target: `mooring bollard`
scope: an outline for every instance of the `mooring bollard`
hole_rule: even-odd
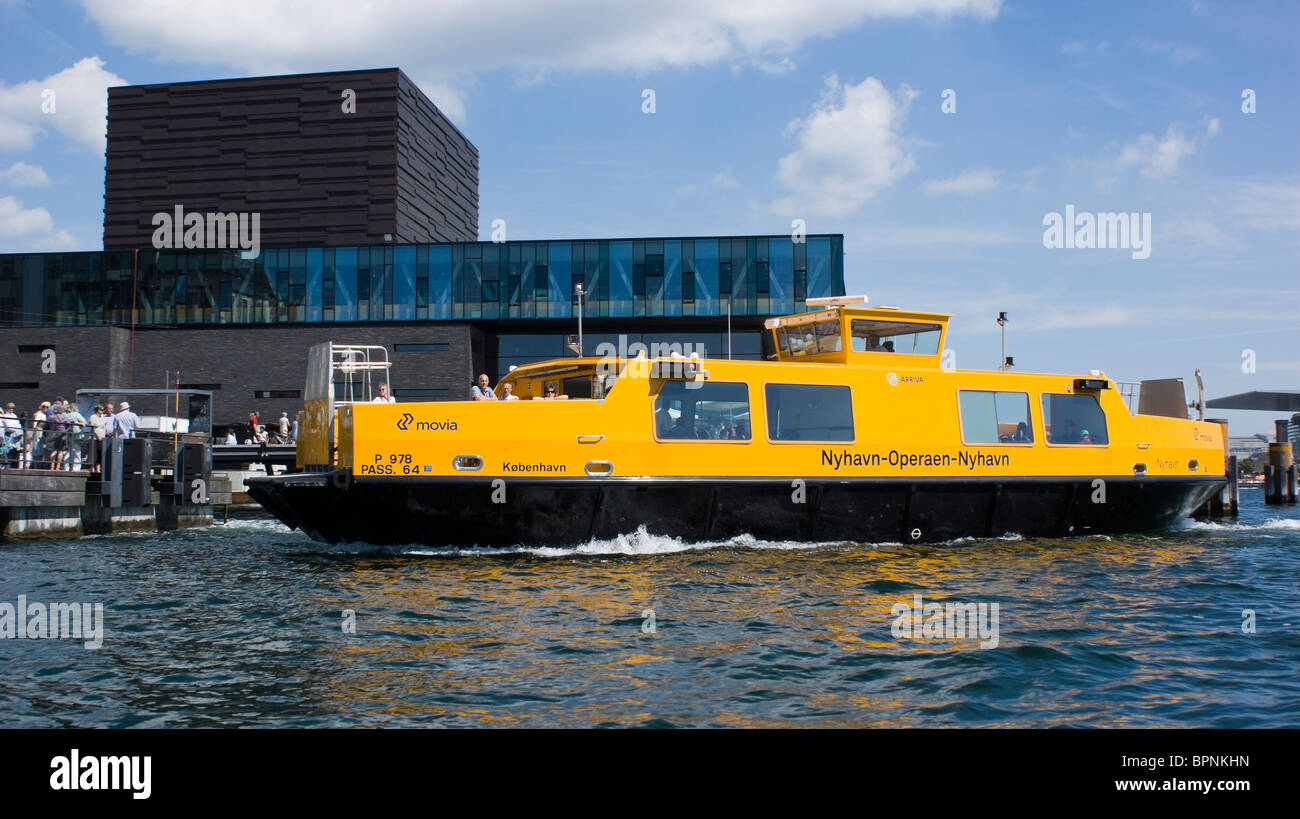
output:
[[[1289,504],[1296,504],[1296,472],[1292,448],[1289,443],[1269,443],[1268,462],[1265,469],[1265,503],[1270,505]]]

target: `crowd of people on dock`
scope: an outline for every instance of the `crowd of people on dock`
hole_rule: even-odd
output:
[[[278,420],[268,429],[268,425],[260,423],[256,410],[249,413],[249,419],[242,442],[236,426],[228,427],[224,435],[219,434],[215,440],[218,444],[231,446],[240,445],[255,445],[264,448],[272,444],[283,445],[291,445],[297,443],[299,420],[289,418],[287,411],[282,411]]]
[[[52,401],[41,402],[34,412],[17,411],[14,403],[0,404],[0,468],[71,470],[90,468],[98,459],[96,452],[105,439],[137,437],[141,422],[128,401],[119,402],[115,411],[111,403],[96,404],[89,414],[83,414],[74,403],[59,395]],[[278,420],[269,428],[259,422],[256,412],[250,413],[248,428],[241,441],[237,432],[238,426],[231,427],[216,442],[229,445],[258,445],[263,448],[273,444],[294,444],[298,436],[298,420],[289,418],[288,411],[282,411]]]
[[[84,415],[75,404],[58,395],[53,402],[45,401],[30,415],[27,411],[17,412],[13,402],[5,403],[0,414],[0,466],[11,468],[79,470],[84,460],[93,458],[89,449],[108,438],[134,438],[141,419],[130,409],[130,402],[120,402],[115,413],[111,403],[95,405],[88,416]]]

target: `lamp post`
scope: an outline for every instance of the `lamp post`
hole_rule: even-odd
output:
[[[1002,338],[1001,345],[1001,350],[1000,371],[1005,371],[1007,364],[1007,359],[1005,353],[1005,326],[1008,321],[1007,315],[1004,311],[999,313],[996,322],[1000,325]]]
[[[582,328],[583,308],[583,301],[585,293],[583,284],[580,282],[574,285],[574,291],[578,301],[578,356],[582,358],[584,349],[583,344],[583,332]]]

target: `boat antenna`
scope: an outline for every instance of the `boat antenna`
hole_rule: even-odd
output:
[[[999,369],[1005,371],[1009,362],[1005,353],[1005,327],[1009,320],[1005,311],[1000,311],[996,320],[996,322],[1000,325],[1002,338],[1001,347],[1001,359]]]

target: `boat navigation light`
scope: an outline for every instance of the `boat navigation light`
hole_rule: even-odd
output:
[[[817,297],[805,299],[805,304],[810,307],[821,306],[839,306],[857,304],[864,304],[868,303],[868,296],[865,294],[852,295],[821,297]]]

